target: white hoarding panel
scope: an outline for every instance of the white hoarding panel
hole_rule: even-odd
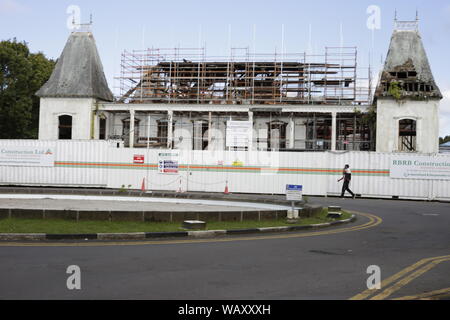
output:
[[[336,181],[341,177],[344,165],[349,164],[352,171],[351,191],[364,197],[379,197],[413,199],[446,200],[450,199],[450,155],[439,154],[435,155],[397,154],[370,152],[282,152],[206,150],[175,150],[118,148],[103,141],[78,141],[0,140],[0,150],[8,150],[14,153],[4,152],[2,158],[5,163],[0,163],[0,185],[64,186],[86,187],[90,186],[114,188],[140,189],[144,182],[147,190],[158,190],[216,192],[224,192],[225,186],[232,193],[286,194],[286,185],[302,185],[302,193],[306,195],[340,195],[342,185]],[[23,152],[32,150],[46,150],[38,157],[48,157],[37,160],[36,166],[24,165]],[[17,165],[11,165],[11,161],[17,161]],[[45,155],[49,148],[52,154]]]

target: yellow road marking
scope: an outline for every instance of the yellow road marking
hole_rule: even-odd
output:
[[[324,231],[278,235],[266,236],[240,237],[231,238],[209,239],[176,240],[131,241],[125,242],[96,242],[60,243],[32,243],[8,242],[0,243],[0,246],[17,247],[67,247],[116,246],[147,245],[176,244],[205,243],[230,242],[235,241],[265,240],[272,239],[281,239],[298,238],[322,235],[327,235],[362,230],[374,227],[382,223],[382,219],[379,217],[371,214],[348,211],[353,214],[357,214],[365,217],[369,219],[368,223],[346,228],[342,228]]]
[[[450,288],[444,288],[446,289],[442,289],[424,293],[422,294],[410,296],[406,296],[398,298],[392,299],[395,300],[419,300],[423,299],[430,300],[432,299],[439,298],[439,296],[446,296],[448,293],[450,296]]]
[[[380,300],[385,299],[418,277],[426,272],[427,272],[433,268],[438,264],[444,261],[449,261],[450,257],[446,258],[431,261],[430,263],[422,267],[411,274],[407,276],[382,292],[379,294],[371,298],[370,300]]]
[[[448,256],[443,256],[427,258],[423,259],[404,269],[390,277],[386,279],[381,282],[381,290],[382,290],[392,283],[398,280],[407,274],[428,263],[436,260],[441,262],[443,261],[450,260],[450,255],[446,255]],[[361,300],[365,299],[370,296],[379,292],[379,290],[371,289],[366,289],[366,290],[350,298],[350,300]],[[424,273],[429,270],[428,268]],[[432,265],[431,269],[435,265]],[[417,275],[418,276],[424,272]],[[421,268],[427,267],[425,266]],[[422,270],[420,269],[417,271]]]

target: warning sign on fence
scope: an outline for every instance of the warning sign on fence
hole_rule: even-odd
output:
[[[174,152],[165,152],[163,153],[159,153],[158,156],[158,172],[162,174],[178,174],[179,172],[179,154]]]
[[[133,158],[133,163],[136,164],[144,164],[145,157],[143,156],[145,155],[134,155]]]

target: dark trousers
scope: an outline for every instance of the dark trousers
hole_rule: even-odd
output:
[[[341,197],[345,197],[344,196],[345,191],[348,191],[352,196],[353,197],[354,197],[354,193],[351,191],[349,187],[350,181],[344,180],[343,186],[342,188]]]

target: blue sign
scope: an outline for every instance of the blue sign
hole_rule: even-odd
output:
[[[302,191],[302,185],[286,185],[286,190],[289,191]]]

